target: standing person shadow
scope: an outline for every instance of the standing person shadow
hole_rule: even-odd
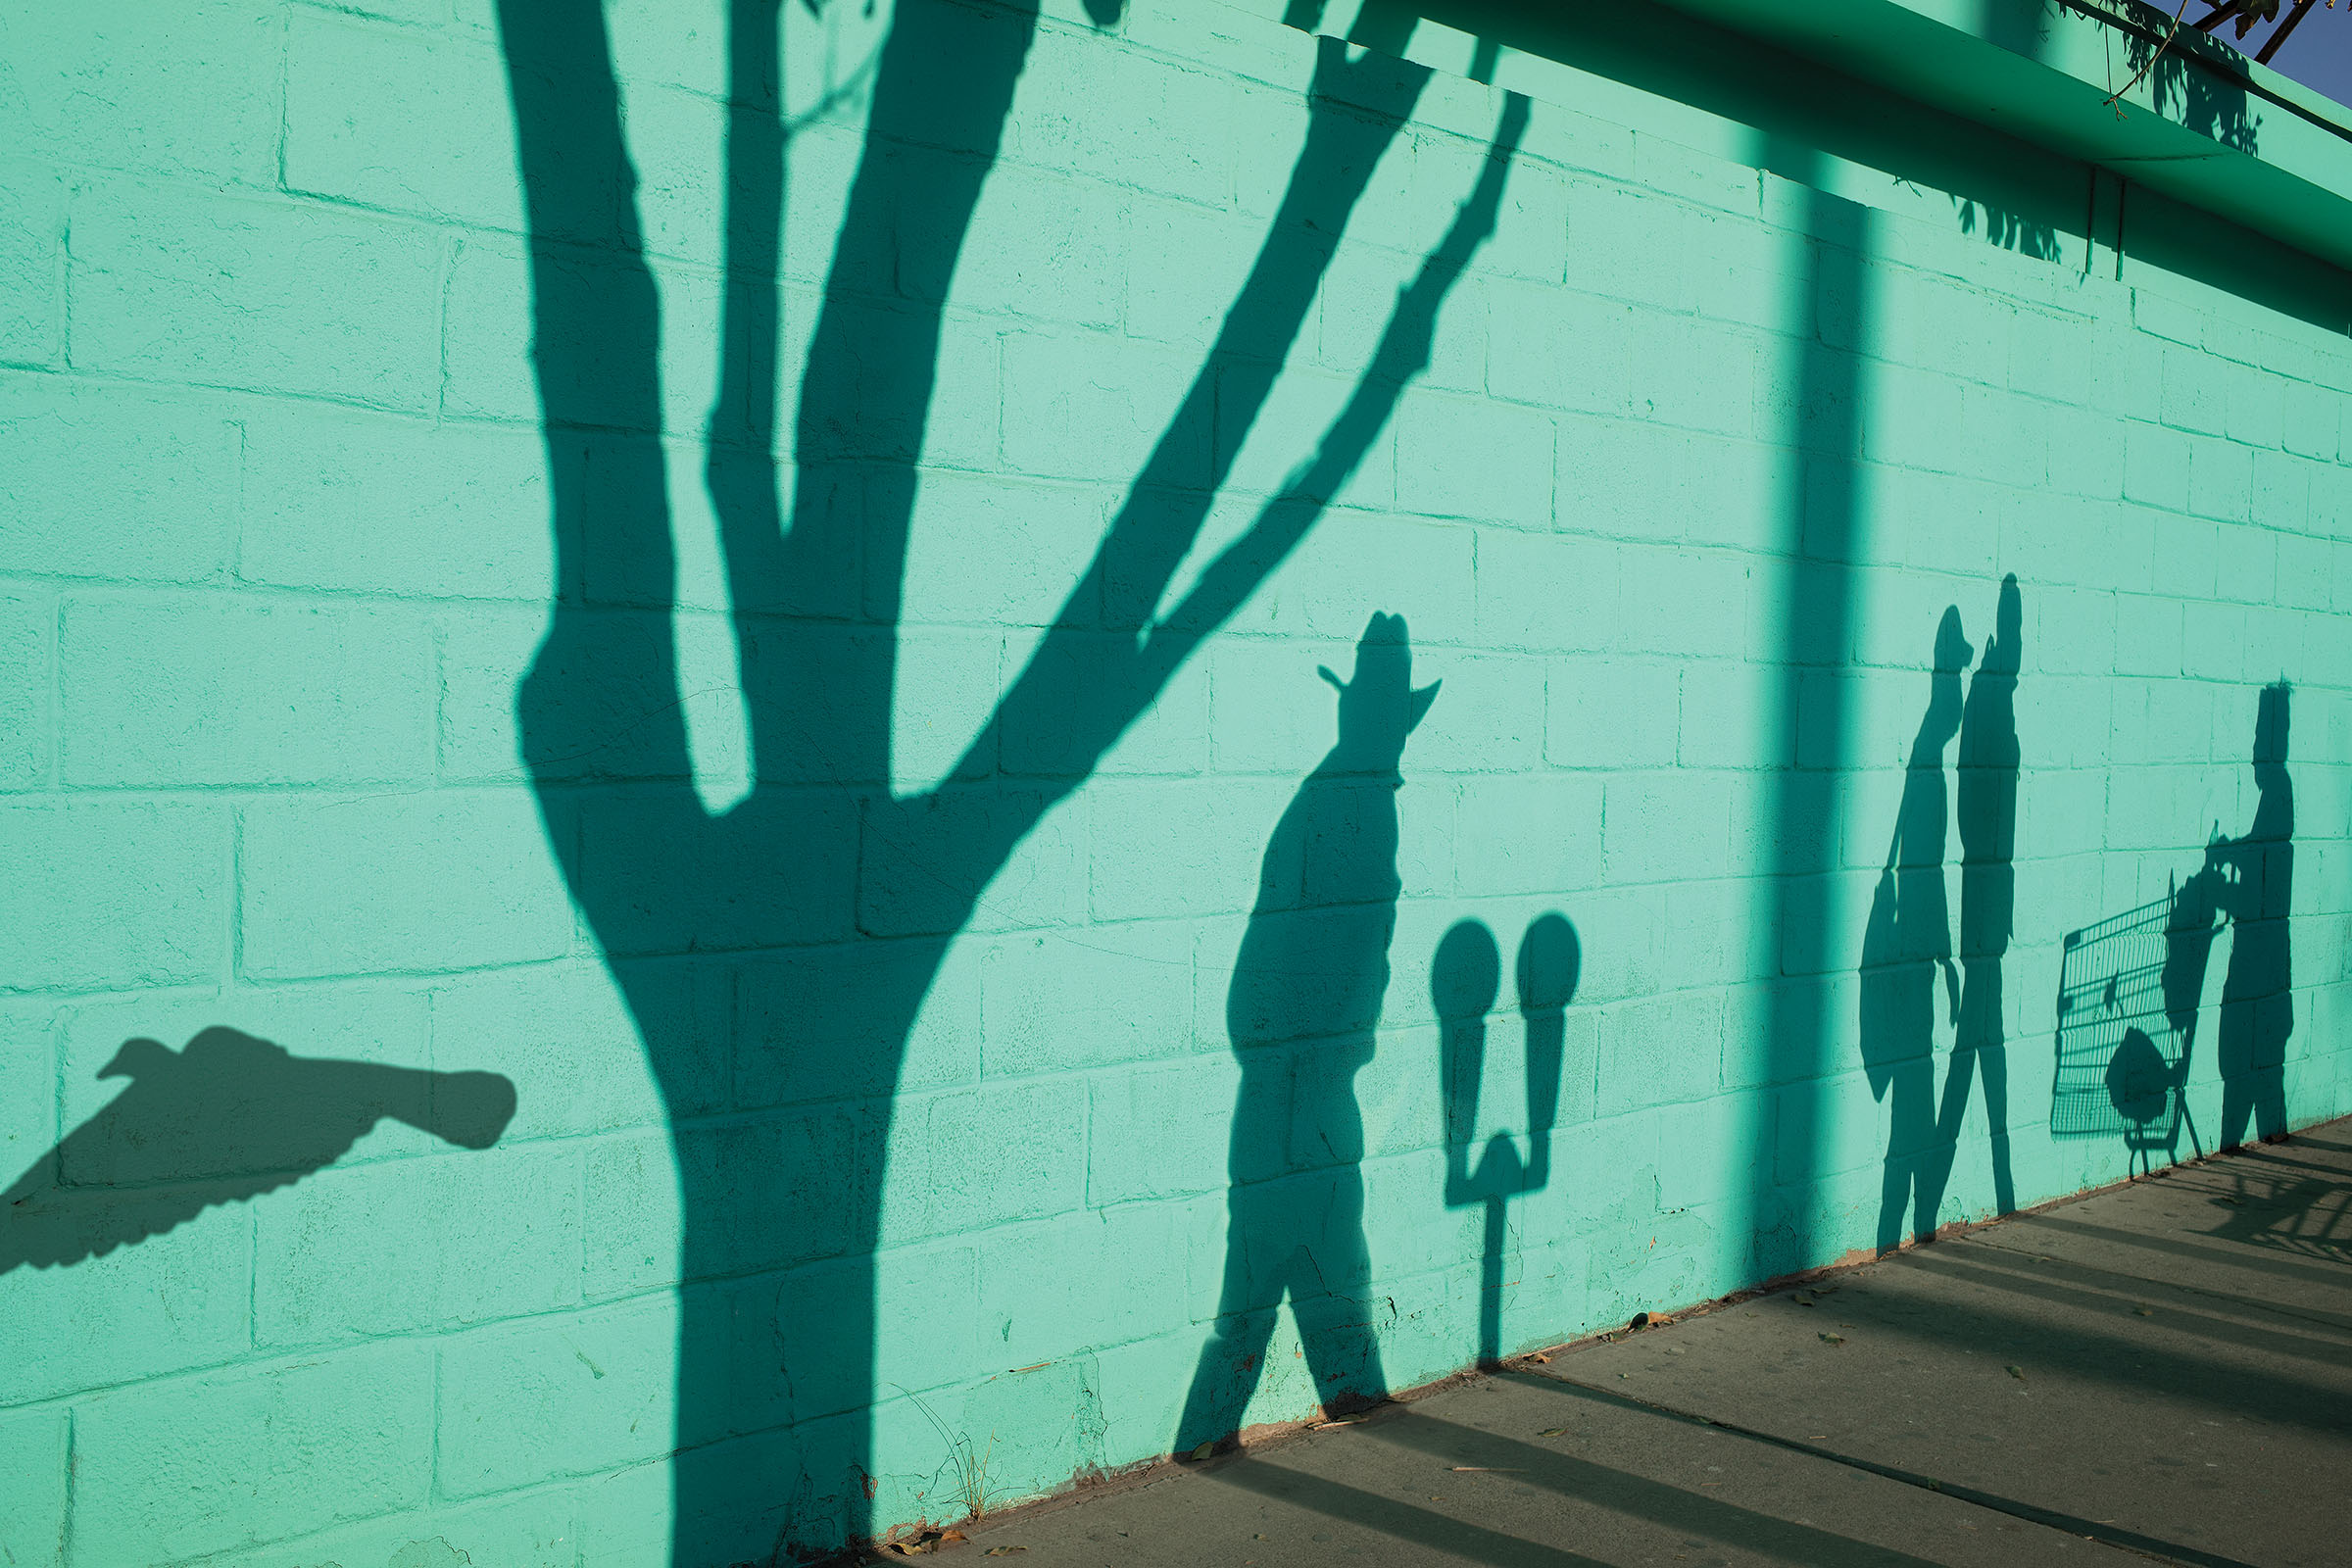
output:
[[[2294,803],[2287,767],[2291,689],[2283,680],[2264,688],[2259,697],[2252,764],[2259,796],[2252,824],[2242,838],[2218,840],[2208,849],[2208,862],[2222,873],[2214,884],[2217,905],[2231,924],[2231,943],[2218,1018],[2217,1053],[2225,1097],[2218,1145],[2224,1151],[2241,1146],[2249,1126],[2264,1140],[2280,1138],[2288,1131],[2282,1080],[2286,1043],[2293,1030],[2289,922],[2292,907]]]
[[[1961,998],[1943,872],[1948,806],[1943,758],[1963,719],[1961,677],[1972,656],[1956,607],[1946,607],[1936,633],[1930,703],[1913,743],[1890,849],[1876,885],[1863,942],[1860,983],[1860,1042],[1873,1098],[1889,1100],[1889,1125],[1877,1242],[1882,1253],[1899,1248],[1916,1190],[1919,1233],[1934,1233],[1936,1112],[1934,1078],[1935,974],[1941,969],[1949,1017],[1957,1022]]]
[[[1375,612],[1358,643],[1352,680],[1319,670],[1339,691],[1337,742],[1288,804],[1264,852],[1257,893],[1226,1000],[1229,1037],[1242,1069],[1230,1145],[1227,1248],[1215,1330],[1201,1353],[1178,1429],[1179,1453],[1234,1437],[1259,1381],[1282,1300],[1289,1297],[1320,1402],[1327,1411],[1376,1401],[1388,1392],[1376,1339],[1366,1313],[1370,1263],[1363,1223],[1363,1130],[1352,1079],[1371,1059],[1385,992],[1400,879],[1396,870],[1398,764],[1406,738],[1428,710],[1438,687],[1411,688],[1408,633],[1403,618]]]
[[[1938,1222],[1941,1197],[1952,1171],[1974,1078],[1982,1071],[1997,1212],[2016,1209],[2010,1155],[2002,965],[2014,929],[2017,805],[2021,756],[2015,721],[2015,692],[2021,665],[2022,599],[2013,573],[2004,578],[1997,601],[1996,627],[1968,685],[1959,727],[1955,774],[1957,826],[1961,845],[1959,957],[1962,978],[1954,1041],[1936,1127],[1933,1182],[1922,1186],[1918,1233],[1932,1238]]]
[[[1458,921],[1442,939],[1433,963],[1433,996],[1442,1030],[1442,1069],[1446,1107],[1446,1207],[1484,1206],[1479,1361],[1483,1365],[1497,1365],[1503,1353],[1500,1319],[1509,1199],[1542,1190],[1549,1181],[1552,1130],[1556,1124],[1564,1056],[1565,1007],[1574,993],[1580,967],[1580,942],[1566,917],[1549,911],[1530,924],[1519,946],[1516,968],[1518,999],[1526,1032],[1527,1106],[1530,1153],[1523,1161],[1514,1139],[1499,1130],[1491,1138],[1473,1170],[1468,1149],[1476,1134],[1486,1048],[1486,1021],[1498,994],[1499,954],[1492,932],[1482,920]]]

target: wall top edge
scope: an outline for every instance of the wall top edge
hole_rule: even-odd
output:
[[[2210,37],[2140,0],[1661,0],[1671,8],[2033,144],[2098,167],[2341,267],[2352,268],[2352,111]],[[2138,68],[2169,37],[2152,71]],[[2188,0],[2187,10],[2202,14],[2204,0]]]

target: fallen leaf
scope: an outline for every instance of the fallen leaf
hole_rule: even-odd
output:
[[[2009,1375],[2021,1382],[2025,1381],[2025,1374],[2019,1366],[2009,1365],[2005,1369]]]
[[[2143,1305],[2133,1307],[2135,1315],[2146,1316],[2153,1316],[2153,1308]]]
[[[1540,1352],[1529,1355],[1528,1359],[1538,1363],[1548,1364],[1549,1357],[1545,1354]]]
[[[1536,1435],[1540,1437],[1546,1437],[1562,1435],[1567,1431],[1562,1426],[1540,1430]]]
[[[1828,1344],[1838,1346],[1845,1343],[1843,1336],[1832,1333],[1824,1332],[1818,1335],[1819,1339]]]
[[[943,1532],[939,1539],[943,1543],[953,1542],[959,1543],[968,1541],[968,1537],[958,1530],[951,1528]]]
[[[1215,1446],[1213,1440],[1201,1444],[1192,1450],[1190,1457],[1196,1461],[1204,1460],[1213,1454]]]
[[[999,1545],[988,1548],[983,1554],[992,1556],[1012,1554],[1023,1552],[1030,1549],[1024,1545]]]

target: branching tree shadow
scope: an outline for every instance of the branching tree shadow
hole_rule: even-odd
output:
[[[1084,781],[1198,645],[1225,622],[1312,528],[1428,362],[1440,304],[1494,225],[1529,106],[1510,95],[1488,158],[1446,233],[1399,296],[1369,367],[1316,449],[1168,612],[1156,613],[1304,321],[1349,216],[1427,80],[1427,71],[1319,39],[1306,134],[1278,212],[1208,356],[1048,634],[939,787],[893,795],[890,739],[903,576],[947,295],[1037,26],[1035,10],[903,0],[873,70],[869,124],[801,380],[786,505],[774,397],[785,141],[774,0],[736,0],[731,16],[724,340],[705,478],[718,520],[752,741],[753,788],[731,810],[709,812],[693,787],[669,612],[676,590],[657,356],[662,321],[643,248],[610,39],[600,6],[501,0],[500,16],[529,228],[537,376],[551,478],[558,579],[553,626],[517,693],[523,744],[553,849],[627,1001],[665,1101],[684,1206],[672,1562],[681,1566],[830,1546],[872,1534],[875,1271],[885,1142],[908,1034],[952,943],[1027,833]]]

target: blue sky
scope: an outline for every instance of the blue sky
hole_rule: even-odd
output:
[[[2271,67],[2341,103],[2352,106],[2352,0],[2338,0],[2333,10],[2320,0],[2271,61]],[[2227,21],[2214,29],[2218,37],[2250,56],[2258,52],[2278,24],[2258,24],[2242,41],[2235,39],[2232,23]],[[2187,0],[2182,26],[2194,24],[2211,9],[2212,0]],[[2292,0],[2279,0],[2278,17],[2282,22],[2291,10]]]

